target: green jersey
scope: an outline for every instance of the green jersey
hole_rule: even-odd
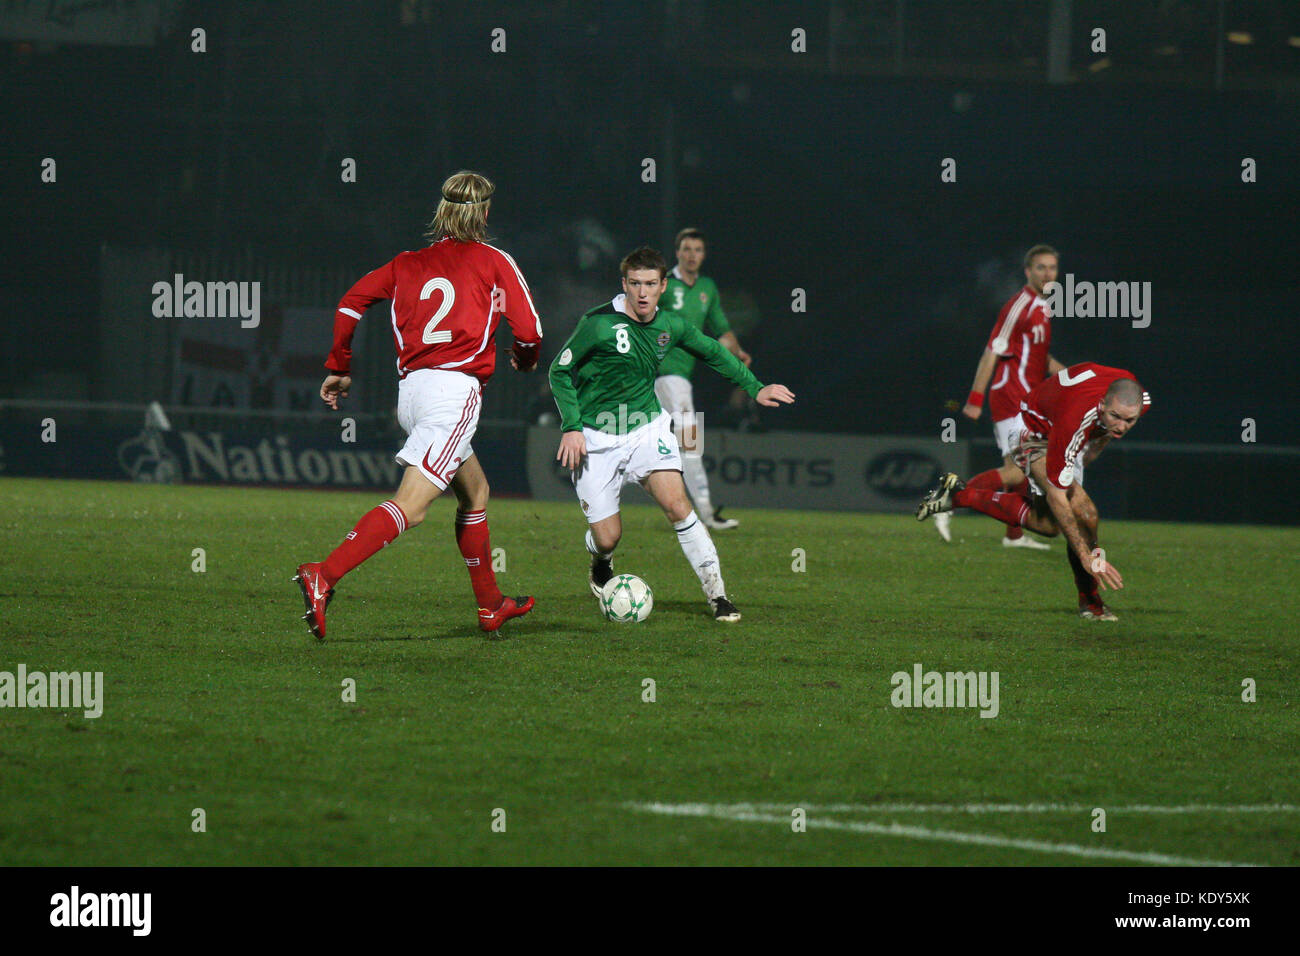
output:
[[[662,411],[654,390],[654,381],[665,355],[676,347],[701,360],[754,397],[763,386],[752,373],[721,344],[701,332],[683,316],[660,308],[648,323],[638,322],[622,311],[626,296],[620,296],[586,313],[550,367],[549,378],[565,432],[587,427],[613,434],[624,434],[654,419]]]
[[[717,288],[712,279],[698,275],[694,285],[687,285],[680,277],[679,270],[675,267],[667,277],[667,286],[658,304],[660,308],[679,313],[695,328],[715,339],[731,330],[722,308]],[[678,375],[689,379],[693,372],[696,358],[682,347],[671,349],[665,357],[658,371],[658,375]]]

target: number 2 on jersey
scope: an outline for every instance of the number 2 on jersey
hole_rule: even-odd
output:
[[[429,280],[423,287],[419,297],[421,301],[429,299],[435,290],[443,292],[443,301],[423,330],[422,341],[426,344],[433,344],[450,342],[452,338],[451,330],[436,331],[436,327],[452,308],[455,300],[455,290],[450,280],[444,277],[438,277]]]

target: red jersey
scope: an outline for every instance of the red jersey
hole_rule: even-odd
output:
[[[1047,440],[1046,471],[1051,484],[1065,491],[1073,482],[1075,461],[1088,442],[1105,434],[1106,430],[1098,421],[1099,406],[1110,384],[1119,379],[1137,379],[1127,370],[1107,367],[1092,363],[1081,363],[1062,370],[1035,387],[1023,403],[1021,411],[1027,433],[1038,440]],[[1152,401],[1144,390],[1139,417],[1146,413]]]
[[[1051,327],[1047,300],[1027,285],[1003,306],[990,336],[988,347],[998,358],[993,375],[989,399],[990,414],[994,421],[1001,421],[1019,414],[1020,404],[1034,387],[1044,380],[1047,374]]]
[[[348,374],[351,366],[351,342],[355,327],[368,307],[379,300],[392,299],[391,317],[398,357],[397,366],[400,377],[417,368],[456,370],[486,382],[494,371],[496,355],[494,333],[501,314],[506,316],[517,343],[536,346],[542,338],[541,324],[522,273],[509,255],[486,243],[443,239],[426,248],[403,253],[359,280],[342,299],[335,314],[333,347],[325,367],[336,374]]]

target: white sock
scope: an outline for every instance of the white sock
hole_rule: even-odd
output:
[[[705,525],[700,521],[696,512],[692,511],[687,517],[673,524],[680,544],[687,559],[694,569],[706,596],[710,601],[715,598],[725,596],[725,588],[720,569],[720,565],[716,549]]]
[[[613,554],[613,551],[607,552],[600,552],[596,547],[592,533],[588,528],[585,538],[585,546],[589,553],[596,557],[607,559]]]
[[[697,511],[702,515],[710,518],[713,514],[706,471],[702,460],[702,456],[698,454],[682,454],[682,461],[684,482]]]

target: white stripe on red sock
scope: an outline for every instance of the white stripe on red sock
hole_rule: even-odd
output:
[[[390,500],[381,502],[380,507],[387,511],[394,521],[399,535],[405,531],[407,527],[406,517],[400,507]]]

